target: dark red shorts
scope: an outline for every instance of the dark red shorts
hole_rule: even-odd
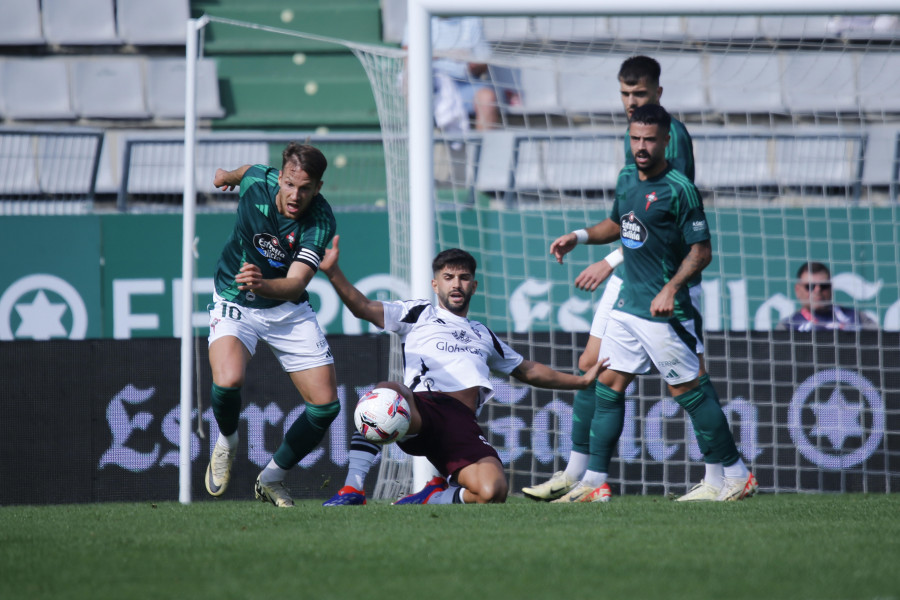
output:
[[[441,393],[414,393],[417,407],[422,418],[422,429],[416,436],[398,443],[399,447],[408,454],[416,456],[425,456],[443,476],[448,477],[454,475],[461,469],[486,457],[494,457],[500,460],[497,452],[488,442],[472,411],[458,400]]]

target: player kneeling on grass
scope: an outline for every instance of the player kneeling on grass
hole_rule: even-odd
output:
[[[525,359],[481,323],[467,318],[470,301],[477,288],[475,258],[461,249],[447,249],[434,258],[432,286],[438,300],[437,307],[427,300],[385,302],[369,299],[349,282],[338,265],[339,239],[337,235],[318,267],[326,274],[343,302],[354,315],[400,337],[404,353],[404,384],[383,381],[375,387],[393,389],[402,395],[410,405],[411,417],[409,429],[398,445],[407,454],[427,457],[439,473],[420,491],[400,499],[395,504],[497,503],[506,501],[508,487],[502,463],[497,452],[488,442],[477,421],[479,410],[494,394],[490,377],[492,371],[541,388],[569,390],[583,389],[593,384],[608,362],[604,360],[581,376],[557,371],[543,364]],[[347,485],[324,505],[365,504],[362,483],[380,448],[357,432],[353,436]]]

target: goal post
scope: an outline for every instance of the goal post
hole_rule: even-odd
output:
[[[500,131],[472,132],[465,142],[475,150],[462,158],[464,175],[450,163],[451,208],[441,214],[442,191],[436,188],[434,166],[447,159],[435,155],[447,142],[435,139],[430,22],[431,16],[477,16],[528,20],[526,29],[494,44],[498,66],[536,66],[557,71],[546,80],[557,85],[591,62],[594,49],[619,58],[636,53],[696,53],[695,40],[671,38],[602,39],[550,40],[533,31],[538,17],[637,17],[635,8],[614,2],[565,0],[555,3],[528,1],[514,3],[467,0],[408,0],[409,59],[408,102],[409,150],[410,277],[413,289],[430,298],[428,258],[439,248],[460,244],[478,255],[483,305],[473,315],[532,349],[545,343],[532,326],[549,330],[550,343],[535,351],[556,366],[562,352],[578,354],[590,316],[584,297],[548,289],[559,276],[549,271],[546,247],[558,235],[604,218],[614,183],[601,192],[556,188],[565,177],[592,179],[585,166],[572,169],[580,148],[594,157],[609,155],[589,147],[594,139],[625,128],[616,116],[571,115],[579,109],[547,103],[551,114],[537,115],[507,107],[519,120],[501,123]],[[719,267],[704,284],[704,316],[714,331],[764,331],[795,306],[790,292],[797,263],[819,257],[830,264],[852,300],[869,300],[883,329],[897,329],[897,207],[883,196],[883,180],[861,193],[865,181],[863,153],[874,140],[870,123],[897,122],[897,108],[874,114],[861,105],[846,110],[840,89],[816,98],[800,98],[809,108],[778,115],[780,107],[769,108],[768,123],[790,127],[756,128],[767,117],[747,116],[745,132],[732,128],[722,137],[718,125],[701,117],[697,129],[698,181],[714,219],[734,233],[760,231],[760,238],[736,236],[718,241]],[[540,401],[529,408],[500,394],[481,419],[497,428],[490,437],[508,465],[512,491],[554,471],[564,460],[569,413],[564,403]],[[800,440],[799,422],[793,422],[796,445],[767,439],[775,465],[766,487],[777,490],[823,489],[821,481],[837,476],[841,489],[873,489],[896,486],[897,456],[887,459],[882,484],[872,484],[869,474],[824,473],[818,468],[835,458],[821,449],[850,430],[829,438],[823,426],[808,427],[816,441]],[[820,71],[860,65],[860,53],[897,52],[896,34],[867,43],[862,37],[825,40],[804,34],[773,52],[769,42],[735,42],[719,31],[712,47],[752,55],[754,64],[769,58],[779,70],[787,60],[800,74],[805,60],[810,80]],[[651,440],[650,457],[619,477],[623,489],[667,492],[692,479],[691,464],[700,455],[689,441],[684,458],[669,465],[662,459],[670,449],[662,423],[677,410],[656,386],[631,387],[628,394],[660,400],[638,424],[634,435],[620,443],[619,460],[635,458],[641,429],[658,427],[663,439]],[[639,14],[646,19],[756,15],[786,18],[897,14],[896,4],[876,0],[848,7],[845,2],[742,2],[713,5],[706,2],[642,2]],[[742,428],[744,458],[751,465],[758,449],[749,425],[770,407],[758,407],[741,395],[753,387],[753,375],[740,374],[740,385],[726,381],[726,411],[735,428]],[[519,471],[513,458],[523,454],[513,430],[526,412],[529,421],[547,431],[531,430],[532,468]],[[879,404],[859,419],[863,447],[882,435]],[[758,341],[727,336],[717,335],[730,354],[748,352]],[[491,175],[478,168],[504,164],[508,170],[494,189],[478,186]],[[791,451],[816,467],[799,466],[793,474],[779,468]],[[814,377],[844,376],[845,371],[813,360]],[[569,282],[591,260],[569,258],[565,277]],[[662,84],[677,88],[675,63],[665,65]],[[758,152],[762,164],[735,164],[730,157]],[[880,393],[893,393],[893,371],[881,373]],[[459,199],[472,196],[472,187],[490,198],[472,207]],[[764,65],[758,84],[784,75]],[[855,388],[862,407],[866,404],[865,382]],[[561,134],[553,125],[571,129],[568,140],[553,140]],[[779,207],[770,214],[752,208],[764,203]],[[784,173],[797,165],[805,165],[799,178]],[[856,350],[862,353],[872,340],[856,340]],[[718,359],[727,374],[741,371]],[[770,337],[764,342],[771,351],[781,346]],[[507,158],[486,156],[500,147]],[[539,460],[535,441],[546,443]],[[523,182],[529,175],[536,180],[532,189]],[[891,148],[890,139],[880,141],[880,149]],[[786,369],[806,360],[796,356]],[[532,172],[519,168],[531,160]],[[885,262],[870,255],[884,253]],[[601,259],[592,249],[589,259]],[[516,202],[500,202],[511,195]]]
[[[528,357],[571,372],[584,345],[598,295],[576,291],[572,281],[583,268],[607,254],[608,247],[580,247],[559,267],[546,252],[557,235],[602,220],[608,214],[623,153],[625,122],[615,77],[622,58],[636,54],[655,56],[662,63],[663,106],[685,123],[694,139],[697,179],[713,232],[714,261],[704,273],[703,306],[709,368],[744,457],[767,491],[896,491],[900,484],[900,360],[900,213],[896,200],[900,129],[900,32],[885,31],[833,34],[823,22],[836,15],[898,15],[895,5],[877,0],[849,7],[835,2],[745,2],[713,7],[704,2],[648,2],[637,11],[599,0],[554,3],[456,0],[408,0],[409,51],[337,41],[352,50],[367,71],[378,111],[386,168],[392,276],[410,283],[410,297],[432,298],[430,262],[437,249],[456,246],[472,252],[478,261],[479,288],[469,312]],[[702,463],[685,418],[653,375],[638,378],[626,393],[626,425],[609,478],[624,493],[671,493],[700,478]],[[562,468],[570,447],[571,394],[540,391],[497,378],[495,399],[481,412],[480,424],[506,466],[512,493]],[[430,28],[431,16],[482,16],[491,47],[488,68],[512,74],[495,85],[500,122],[491,130],[439,130],[435,125]],[[820,336],[771,331],[779,318],[796,309],[793,293],[797,264],[820,259],[832,268],[836,303],[855,305],[878,321],[881,331]],[[392,444],[380,464],[375,497],[397,497],[415,486],[411,461]],[[392,345],[391,377],[401,376],[399,347]],[[274,34],[324,39],[312,34],[254,26]]]

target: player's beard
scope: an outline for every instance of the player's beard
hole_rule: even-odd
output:
[[[468,312],[468,308],[472,294],[468,294],[462,290],[451,290],[444,294],[439,294],[439,299],[441,306],[450,312],[458,316],[466,316]],[[464,298],[460,301],[452,301],[450,295],[452,291],[458,291]]]

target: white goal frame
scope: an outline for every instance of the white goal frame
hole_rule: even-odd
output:
[[[688,14],[700,16],[730,16],[752,14],[854,15],[898,13],[896,0],[863,0],[850,6],[843,0],[739,0],[725,4],[712,4],[705,0],[647,0],[640,5],[639,11],[616,0],[558,0],[552,3],[539,0],[407,0],[407,15],[409,27],[408,52],[408,147],[410,250],[409,280],[411,297],[432,298],[430,265],[436,242],[434,195],[432,61],[430,20],[432,16],[512,16],[516,15],[551,16],[593,15],[598,16],[660,16],[672,14]],[[198,38],[208,19],[188,19],[186,24],[185,169],[183,204],[182,277],[182,315],[190,314],[194,277],[195,211],[196,193],[193,176],[196,146],[196,68],[199,47]],[[181,351],[179,501],[184,504],[191,503],[190,417],[193,406],[193,353],[194,331],[188,318],[180,326]],[[414,468],[413,486],[419,487],[424,482]]]

